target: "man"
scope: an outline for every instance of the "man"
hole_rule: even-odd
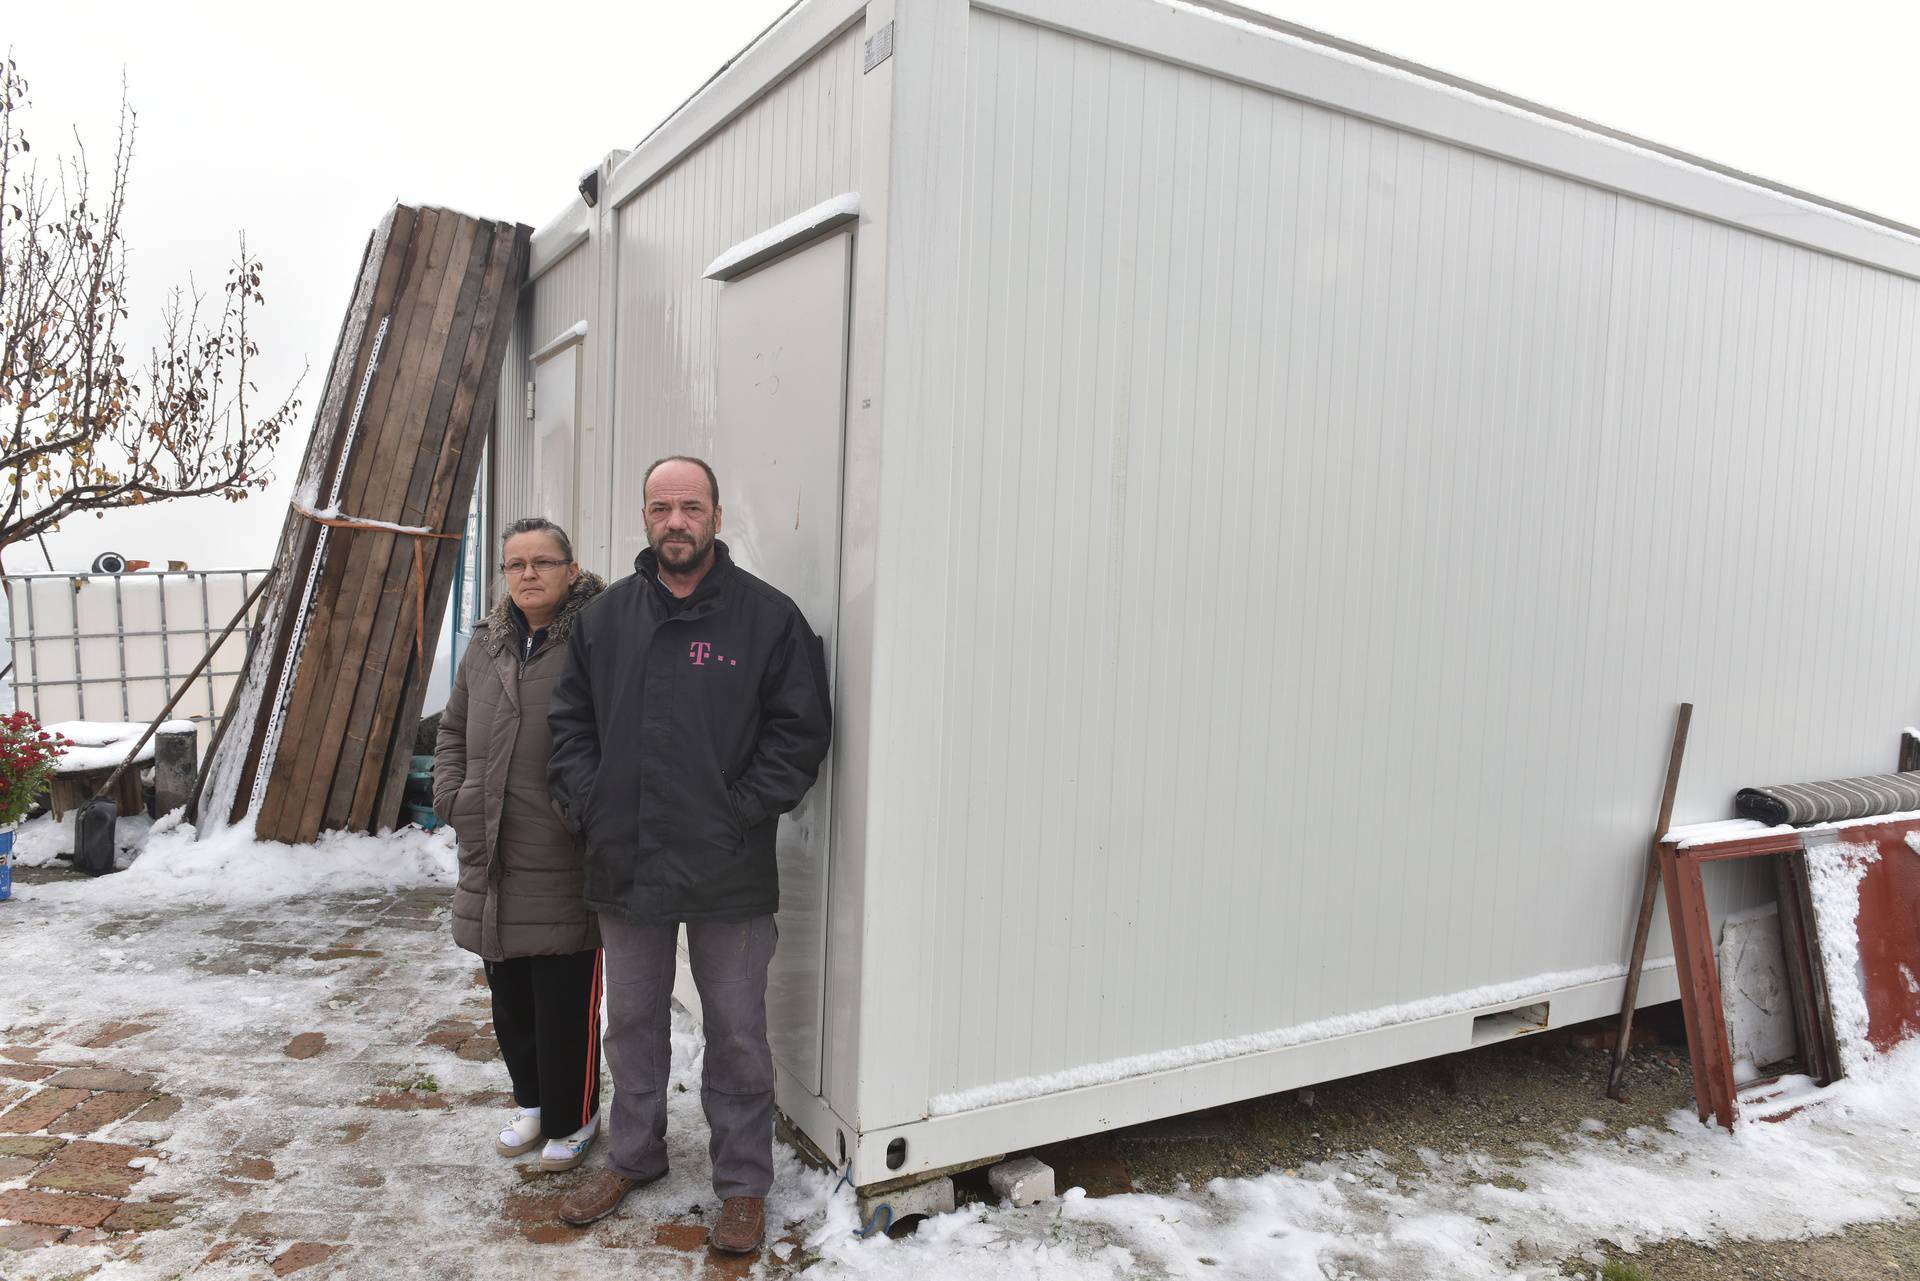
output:
[[[560,1218],[581,1225],[609,1215],[633,1189],[665,1175],[670,1009],[678,924],[686,924],[692,972],[703,1006],[706,1043],[702,1103],[709,1126],[714,1188],[723,1205],[709,1238],[718,1250],[743,1254],[758,1249],[764,1236],[763,1200],[772,1181],[773,1065],[767,1038],[765,998],[778,898],[775,836],[778,817],[798,804],[814,781],[831,737],[823,646],[789,597],[734,565],[722,541],[718,482],[706,462],[675,456],[653,464],[643,484],[648,542],[632,575],[611,586],[578,620],[569,641],[569,661],[551,696],[549,788],[571,824],[585,835],[586,899],[598,914],[604,950],[608,1022],[603,1041],[616,1089],[610,1121],[610,1165],[562,1201]]]

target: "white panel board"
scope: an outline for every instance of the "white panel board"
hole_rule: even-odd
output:
[[[581,564],[612,578],[605,545],[606,499],[602,434],[596,430],[595,357],[598,339],[591,333],[569,346],[553,342],[592,319],[601,261],[596,240],[580,242],[523,290],[514,332],[502,366],[502,382],[487,473],[489,514],[494,530],[526,515],[544,514],[553,486],[544,494],[537,436],[541,424],[527,415],[528,384],[542,376],[557,377],[560,371],[546,368],[563,356],[573,362],[572,420],[569,445],[579,481],[568,505],[572,519],[555,516],[572,535]],[[483,552],[482,612],[492,603],[498,546]]]
[[[604,483],[615,568],[624,573],[646,542],[637,496],[650,462],[669,453],[708,454],[717,438],[715,328],[719,290],[702,276],[707,265],[725,249],[831,197],[856,189],[860,32],[857,26],[844,32],[630,198],[618,193],[615,322],[619,350],[612,372],[615,412],[612,466]]]
[[[1920,477],[1919,301],[1909,240],[1486,102],[1167,5],[1136,0],[875,0],[865,25],[840,30],[850,5],[803,4],[619,167],[597,220],[598,329],[619,345],[590,382],[615,433],[603,494],[586,500],[621,570],[645,541],[631,495],[652,458],[722,448],[716,291],[697,275],[720,249],[840,191],[861,191],[863,219],[847,452],[844,693],[860,713],[837,802],[853,875],[835,885],[832,1014],[827,1117],[855,1122],[856,1176],[877,1179],[888,1126],[915,1133],[909,1169],[1441,1051],[1452,1042],[1397,1030],[1259,1055],[924,1120],[931,1097],[1249,1035],[1620,961],[1675,702],[1700,704],[1678,817],[1717,816],[1738,783],[1885,769],[1920,598],[1888,589],[1920,571],[1900,499]],[[1759,868],[1710,881],[1716,913],[1766,896]],[[862,76],[860,38],[891,21],[896,55]],[[1578,1017],[1604,1008],[1617,981],[1600,979]],[[586,311],[538,325],[543,340]]]
[[[791,596],[825,644],[831,672],[837,618],[848,289],[852,235],[836,234],[720,286],[717,333],[718,423],[711,460],[722,484],[723,538],[737,563]],[[821,1090],[823,989],[832,775],[830,759],[804,802],[780,822],[778,846],[782,895],[780,942],[769,980],[770,1033],[779,1063],[816,1094]]]
[[[917,295],[954,302],[908,310],[889,440],[883,625],[875,650],[942,656],[938,714],[876,722],[888,779],[935,778],[932,790],[887,792],[879,846],[905,850],[929,824],[931,965],[901,1000],[935,1012],[924,1039],[875,1056],[877,1080],[927,1079],[934,1095],[1622,960],[1674,705],[1700,705],[1679,816],[1717,817],[1742,782],[1885,769],[1907,679],[1894,638],[1920,628],[1920,599],[1882,590],[1920,567],[1894,487],[1917,476],[1913,281],[1235,82],[975,9],[965,38],[965,145],[915,172],[959,166],[958,230],[891,230],[890,254],[920,262]],[[1845,627],[1767,583],[1819,580],[1821,598],[1875,603],[1871,626]],[[1722,910],[1765,896],[1756,872],[1736,872],[1711,887]],[[916,911],[880,887],[873,912]]]

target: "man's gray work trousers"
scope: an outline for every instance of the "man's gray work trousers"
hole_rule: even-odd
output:
[[[702,1103],[709,1128],[714,1191],[718,1197],[765,1197],[772,1183],[774,1072],[766,1025],[767,976],[778,933],[769,915],[741,922],[690,922],[686,925],[691,967],[703,1010],[705,1045]],[[598,919],[604,949],[607,1021],[602,1045],[615,1083],[609,1137],[612,1169],[626,1177],[645,1180],[663,1172],[668,1164],[665,1143],[670,1063],[670,1000],[675,977],[677,926],[636,924],[602,912]]]

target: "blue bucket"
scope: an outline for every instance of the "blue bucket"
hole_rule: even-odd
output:
[[[0,830],[0,902],[11,898],[13,852],[15,831],[11,826]]]

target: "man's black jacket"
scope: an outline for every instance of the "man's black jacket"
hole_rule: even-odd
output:
[[[585,610],[571,633],[567,666],[553,689],[549,717],[553,745],[548,777],[553,797],[586,841],[585,894],[590,907],[639,923],[746,919],[776,912],[779,900],[775,839],[778,816],[796,806],[813,783],[829,746],[831,721],[823,647],[790,598],[733,564],[724,544],[715,542],[716,562],[690,597],[677,601],[659,584],[653,550],[640,553],[634,574],[615,583]]]

